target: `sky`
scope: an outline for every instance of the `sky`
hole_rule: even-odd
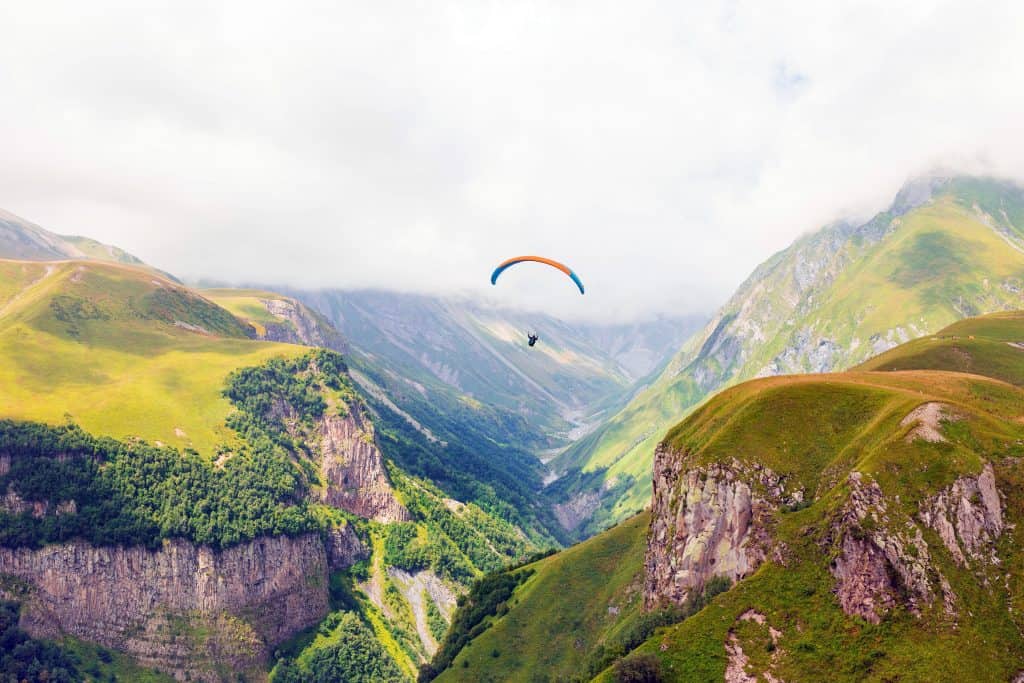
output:
[[[373,287],[489,298],[501,304],[542,308],[565,317],[622,320],[660,313],[711,312],[763,260],[811,229],[841,217],[865,217],[886,207],[905,179],[939,168],[1024,179],[1024,39],[1024,3],[1016,2],[544,2],[188,2],[38,2],[0,2],[0,206],[59,233],[83,234],[115,244],[183,278],[315,287]],[[512,269],[492,288],[489,271],[506,256],[543,254],[572,265],[588,287],[583,297],[558,273],[537,265]]]

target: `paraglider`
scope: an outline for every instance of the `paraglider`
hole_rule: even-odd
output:
[[[584,294],[584,285],[576,274],[567,266],[559,262],[544,257],[536,256],[518,256],[507,260],[498,265],[491,275],[491,281],[492,285],[496,285],[499,277],[505,270],[514,265],[525,262],[535,262],[547,265],[555,268],[568,275],[578,288],[581,295]]]
[[[492,285],[496,285],[499,277],[505,270],[514,265],[525,262],[535,262],[550,266],[559,270],[568,276],[576,285],[581,295],[585,293],[584,286],[579,277],[567,266],[559,262],[544,257],[536,256],[518,256],[506,260],[498,265],[491,275],[491,281]],[[539,339],[538,335],[531,332],[527,332],[528,347],[534,347]]]

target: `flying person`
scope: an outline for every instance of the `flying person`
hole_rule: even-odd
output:
[[[568,276],[576,286],[582,296],[585,290],[582,282],[578,276],[567,266],[559,262],[540,256],[517,256],[509,259],[499,264],[490,277],[492,285],[496,285],[499,277],[504,271],[511,267],[524,262],[534,262],[555,268]],[[528,331],[528,346],[533,348],[539,339],[538,335]]]

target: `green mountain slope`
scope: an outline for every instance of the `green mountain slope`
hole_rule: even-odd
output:
[[[384,453],[409,474],[426,478],[460,501],[475,503],[522,528],[535,544],[545,547],[564,539],[551,512],[549,502],[541,495],[543,468],[528,446],[543,441],[522,416],[472,400],[446,385],[409,381],[377,357],[352,352],[352,345],[321,315],[294,298],[263,290],[209,289],[202,293],[250,323],[261,338],[328,348],[346,353],[353,378],[379,426],[378,439]]]
[[[141,267],[93,262],[64,262],[44,263],[0,261],[0,353],[5,361],[0,367],[0,416],[57,423],[71,420],[93,433],[121,438],[131,436],[208,453],[226,434],[221,426],[231,407],[220,391],[230,370],[262,362],[274,356],[294,356],[300,351],[293,346],[249,341],[250,329],[223,309],[192,291]]]
[[[675,624],[658,628],[646,641],[595,678],[602,681],[628,680],[625,670],[659,671],[657,680],[804,680],[1007,681],[1020,674],[1024,657],[1024,579],[1024,483],[1019,464],[1024,455],[1024,389],[1007,383],[1006,367],[1024,368],[1024,351],[1008,343],[1020,337],[1022,316],[1018,313],[982,317],[958,322],[935,337],[902,345],[864,365],[889,370],[755,379],[719,393],[669,432],[655,463],[657,477],[650,529],[636,528],[637,517],[534,566],[539,577],[553,570],[574,551],[573,576],[596,572],[607,559],[589,551],[633,532],[645,542],[622,545],[615,567],[637,567],[647,609],[684,604],[723,576],[736,584],[697,613],[676,612]],[[560,600],[557,589],[538,599],[527,590],[536,577],[530,576],[463,651],[483,661],[492,647],[501,651],[490,670],[493,680],[524,680],[508,662],[526,662],[549,634],[547,620],[526,618],[542,604],[549,620],[591,614],[610,605],[603,594]],[[597,654],[596,640],[584,626],[578,648],[559,647],[550,668],[534,671],[533,680],[591,680],[579,648]],[[972,340],[970,372],[949,371],[949,354],[928,354],[943,341]],[[470,680],[457,657],[443,680]],[[622,628],[618,616],[607,612],[604,629]],[[1004,347],[1018,354],[1014,364],[1002,363]],[[560,589],[574,596],[567,573]]]
[[[1024,385],[1024,365],[1021,354],[1024,347],[1024,315],[1018,312],[1007,312],[969,319],[952,324],[934,335],[916,340],[873,358],[858,367],[863,370],[896,370],[939,369],[976,374],[999,379],[1018,386]]]
[[[303,680],[330,670],[339,642],[357,631],[377,645],[381,671],[398,672],[396,680],[410,680],[443,636],[458,594],[483,572],[494,571],[554,541],[536,516],[545,512],[530,496],[541,484],[535,464],[518,473],[505,461],[500,472],[523,488],[506,489],[493,471],[474,471],[466,444],[433,440],[410,426],[407,417],[388,409],[389,397],[362,392],[339,357],[311,352],[306,343],[344,348],[345,342],[325,319],[293,300],[274,293],[226,291],[201,294],[137,266],[87,261],[36,262],[0,260],[0,456],[17,458],[0,476],[0,488],[8,495],[0,507],[0,546],[29,547],[78,539],[97,545],[156,545],[178,537],[219,548],[257,537],[350,527],[362,539],[367,559],[332,575],[332,610],[317,630],[283,646],[280,680],[289,680],[289,666]],[[399,521],[382,521],[322,502],[333,485],[321,469],[322,421],[327,415],[353,415],[366,415],[358,441],[377,446],[390,461],[374,473],[372,459],[344,475],[351,486],[378,498],[354,499],[357,510],[386,494],[402,507]],[[199,614],[183,626],[201,636],[211,625]],[[217,303],[223,302],[246,318],[242,320]],[[283,340],[257,342],[251,335]],[[243,635],[232,647],[247,647]]]
[[[438,681],[481,680],[549,680],[570,679],[588,665],[588,659],[599,646],[612,642],[640,619],[642,604],[642,559],[649,517],[646,513],[629,519],[608,532],[515,571],[526,577],[504,609],[502,616],[490,616],[481,622],[487,629],[458,651]]]
[[[850,367],[903,342],[931,333],[967,315],[1024,307],[1024,191],[1011,184],[986,179],[958,178],[917,181],[903,188],[890,209],[862,225],[840,223],[803,238],[759,266],[706,327],[683,346],[659,377],[620,411],[554,461],[553,467],[568,476],[556,485],[558,496],[585,512],[582,532],[589,533],[646,505],[650,489],[650,465],[654,447],[672,424],[715,390],[753,377],[798,372],[822,372]]]

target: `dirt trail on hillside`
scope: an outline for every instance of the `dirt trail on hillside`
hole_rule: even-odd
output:
[[[27,292],[35,286],[48,278],[55,272],[56,268],[54,265],[47,265],[43,274],[38,278],[29,283],[16,294],[5,304],[0,309],[0,319],[2,319],[13,307],[17,302],[25,296]]]

